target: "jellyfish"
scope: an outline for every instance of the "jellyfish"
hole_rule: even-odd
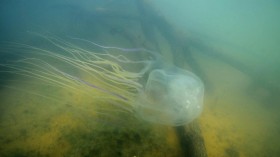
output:
[[[93,97],[95,99],[103,99],[111,102],[121,110],[128,112],[132,115],[139,119],[150,122],[173,126],[178,126],[188,124],[200,115],[203,107],[203,102],[204,86],[202,82],[196,75],[191,72],[167,63],[160,54],[143,48],[135,48],[129,49],[110,46],[105,46],[83,39],[71,38],[75,43],[63,40],[58,37],[39,35],[51,45],[46,48],[39,47],[23,44],[11,44],[21,50],[26,50],[23,58],[8,64],[2,64],[0,65],[10,69],[6,71],[12,73],[29,77],[36,78],[58,87],[72,89]]]

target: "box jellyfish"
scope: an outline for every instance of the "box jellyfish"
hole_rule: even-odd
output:
[[[55,37],[39,35],[46,40],[49,46],[45,48],[22,44],[10,44],[11,47],[20,51],[24,51],[24,58],[15,62],[0,65],[9,68],[9,73],[40,79],[52,85],[63,88],[69,88],[74,91],[78,91],[97,99],[101,98],[111,103],[119,109],[130,113],[140,119],[150,122],[173,126],[183,125],[187,124],[199,116],[202,110],[203,104],[204,85],[200,79],[193,73],[166,63],[159,54],[142,48],[124,49],[124,48],[104,46],[93,42],[81,39],[70,39],[76,43],[74,44]],[[100,93],[95,98],[96,92]]]

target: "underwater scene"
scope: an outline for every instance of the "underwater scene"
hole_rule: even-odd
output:
[[[276,157],[280,156],[280,36],[280,2],[273,0],[264,1],[258,0],[229,1],[217,0],[212,1],[200,0],[78,0],[1,0],[0,7],[0,157],[185,157]]]

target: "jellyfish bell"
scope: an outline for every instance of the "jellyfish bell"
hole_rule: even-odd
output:
[[[153,69],[150,73],[147,82],[143,91],[139,93],[134,102],[135,109],[137,117],[150,122],[157,123],[174,126],[184,125],[192,121],[199,116],[202,110],[203,103],[204,87],[202,81],[196,76],[192,73],[177,67],[170,67],[172,68],[157,69]]]

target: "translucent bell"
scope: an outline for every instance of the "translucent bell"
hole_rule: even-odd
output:
[[[190,122],[199,116],[202,110],[203,102],[204,90],[204,86],[201,80],[196,76],[192,73],[175,67],[174,68],[164,69],[156,69],[151,71],[148,78],[144,91],[140,93],[135,102],[135,109],[138,117],[151,122],[164,124],[168,125],[177,126],[186,124]]]

